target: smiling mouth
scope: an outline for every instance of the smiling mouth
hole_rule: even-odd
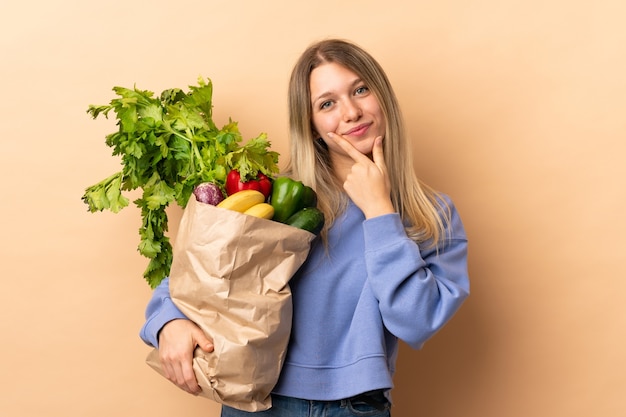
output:
[[[355,127],[351,129],[344,133],[344,135],[357,135],[355,136],[361,135],[367,131],[371,125],[371,123],[366,123]]]

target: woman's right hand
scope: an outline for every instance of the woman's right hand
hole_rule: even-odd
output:
[[[213,343],[196,324],[189,320],[183,319],[177,319],[169,322],[164,325],[159,334],[159,358],[166,378],[185,391],[191,394],[196,395],[200,394],[201,388],[198,384],[193,368],[193,355],[196,345],[209,354],[214,348]]]
[[[343,136],[328,132],[328,137],[336,143],[353,161],[352,165],[345,175],[343,186],[345,191],[351,199],[361,210],[367,219],[378,216],[395,212],[391,197],[391,186],[387,168],[384,158],[383,149],[383,137],[379,136],[375,139],[372,151],[371,159],[358,150]]]

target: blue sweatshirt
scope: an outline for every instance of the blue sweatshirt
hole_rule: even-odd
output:
[[[290,281],[293,297],[293,317],[292,332],[282,373],[273,393],[312,400],[338,400],[376,389],[391,390],[398,348],[398,338],[417,350],[453,316],[469,293],[469,280],[467,270],[467,238],[460,218],[452,202],[446,197],[451,210],[451,220],[447,226],[445,243],[438,248],[422,249],[406,235],[399,214],[389,214],[366,220],[360,210],[352,202],[329,231],[329,245],[327,250],[319,240],[314,241],[308,259]],[[142,340],[157,347],[157,333],[170,319],[185,318],[170,299],[167,278],[155,290],[146,310],[146,322],[140,333]]]

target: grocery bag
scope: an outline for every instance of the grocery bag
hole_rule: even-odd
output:
[[[214,351],[208,354],[197,347],[194,353],[193,367],[204,397],[243,411],[261,411],[271,408],[271,391],[277,382],[285,356],[290,334],[292,319],[291,293],[288,282],[307,257],[314,234],[291,226],[198,202],[192,195],[183,213],[173,251],[173,258],[170,275],[170,291],[173,302],[186,316],[197,324],[214,341]],[[147,357],[148,364],[163,376],[157,350],[153,349]]]

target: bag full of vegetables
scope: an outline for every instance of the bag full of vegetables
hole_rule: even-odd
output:
[[[292,322],[291,291],[287,283],[307,257],[311,242],[317,235],[305,230],[231,209],[200,203],[194,196],[190,200],[182,216],[175,245],[170,280],[170,291],[172,299],[179,309],[213,339],[214,351],[208,354],[197,348],[194,354],[193,366],[202,391],[201,395],[218,402],[246,411],[261,411],[271,407],[271,391],[277,382],[286,353]],[[148,364],[158,372],[162,373],[156,348],[148,356]],[[244,195],[242,199],[253,200]]]
[[[122,167],[120,171],[87,188],[82,198],[92,212],[107,210],[117,213],[130,203],[124,192],[141,189],[141,196],[134,201],[141,213],[140,241],[138,251],[150,260],[143,276],[153,289],[168,275],[172,301],[214,340],[214,352],[207,354],[198,349],[194,356],[194,369],[204,397],[246,411],[260,411],[271,407],[270,393],[278,378],[285,355],[291,327],[291,294],[288,282],[307,257],[311,243],[323,225],[323,215],[316,208],[314,191],[296,181],[275,178],[278,172],[278,153],[271,151],[265,133],[243,144],[236,122],[231,121],[219,130],[212,120],[212,81],[200,79],[187,93],[177,88],[166,90],[157,98],[151,91],[114,87],[117,97],[107,105],[88,107],[93,118],[115,112],[118,130],[106,136],[106,143],[121,159]],[[166,234],[168,228],[166,208],[174,203],[183,208],[176,244],[173,248]],[[157,353],[154,349],[147,357],[147,364],[162,374]],[[272,194],[275,179],[277,187]]]

